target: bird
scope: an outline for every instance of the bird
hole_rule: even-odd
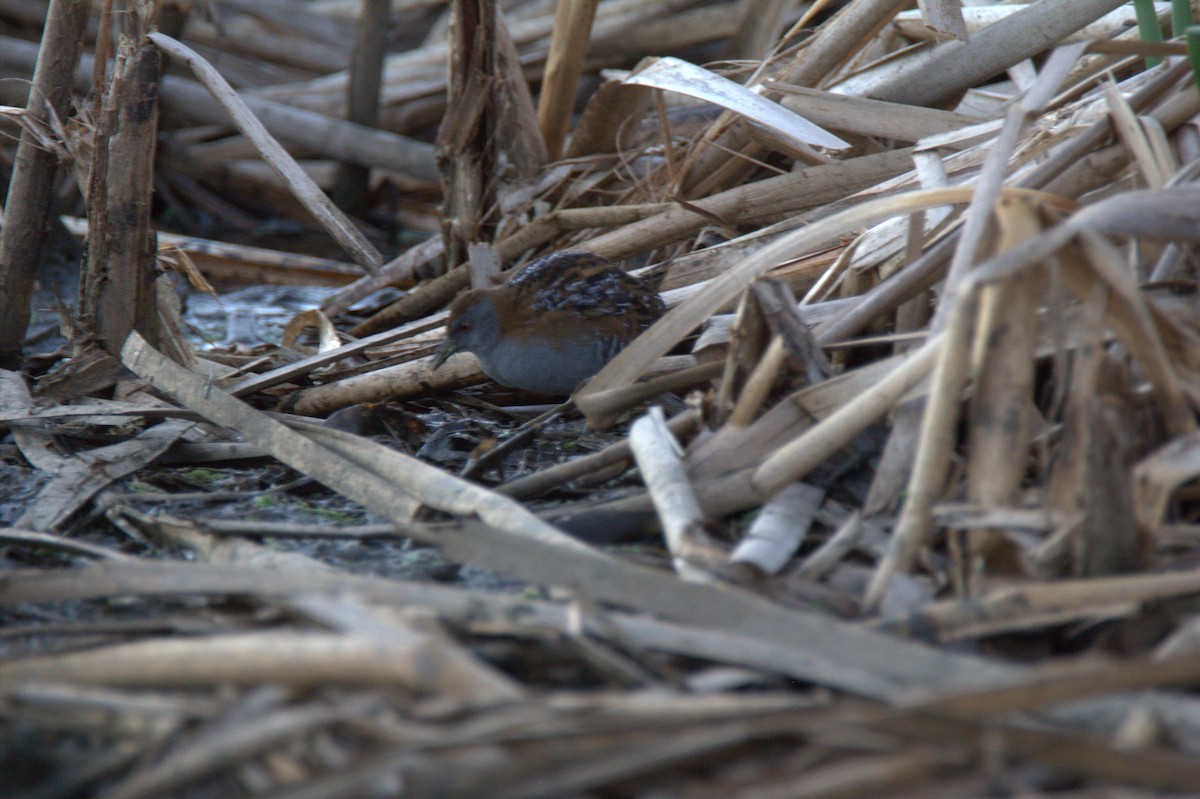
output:
[[[527,264],[502,285],[465,291],[450,304],[445,341],[432,362],[435,370],[456,352],[473,352],[486,376],[505,386],[543,395],[569,396],[663,314],[666,307],[654,286],[631,275],[603,257],[585,251],[572,250],[553,253]]]

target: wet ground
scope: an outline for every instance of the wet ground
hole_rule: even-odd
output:
[[[363,525],[381,525],[383,521],[354,503],[270,459],[250,461],[150,467],[112,485],[103,500],[108,506],[125,505],[144,514],[167,514],[196,521],[273,523],[344,529],[357,535]],[[458,394],[376,405],[351,411],[352,420],[338,420],[357,432],[458,475],[475,457],[547,406],[499,407],[506,397],[493,386],[483,386]],[[227,292],[218,297],[192,290],[183,304],[188,337],[198,350],[245,351],[278,344],[283,328],[295,314],[317,306],[333,289],[286,286],[254,286]],[[512,591],[526,588],[479,569],[460,567],[443,559],[436,549],[391,536],[339,537],[331,533],[302,536],[263,536],[253,538],[272,548],[299,553],[347,571],[408,579],[458,582],[473,587]],[[605,446],[623,436],[622,429],[600,433],[588,430],[581,418],[551,421],[539,436],[478,476],[481,483],[493,485]],[[0,525],[16,521],[46,478],[27,466],[11,442],[0,443]],[[58,308],[53,292],[43,288],[36,297],[30,350],[49,358],[66,343],[58,337]],[[73,520],[69,533],[78,539],[142,555],[147,555],[145,542],[131,540],[98,513]],[[75,428],[60,440],[67,449],[100,446],[130,435],[128,430]],[[538,502],[545,508],[592,494],[610,496],[621,493],[622,482],[562,490]],[[42,564],[13,551],[0,564],[0,569]]]

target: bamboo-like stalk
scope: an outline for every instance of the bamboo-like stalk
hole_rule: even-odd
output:
[[[42,253],[43,234],[50,209],[56,164],[53,154],[38,145],[31,131],[22,131],[19,141],[5,207],[5,223],[0,237],[0,368],[19,369],[22,357],[22,346],[30,314],[30,304],[35,272]],[[47,12],[49,21],[44,29],[27,109],[33,120],[46,124],[51,113],[66,120],[70,106],[69,86],[79,58],[90,5],[82,0],[52,0]]]
[[[347,99],[347,121],[373,128],[378,121],[383,70],[391,5],[387,0],[363,0],[359,21],[357,26],[350,70],[351,75]],[[370,173],[365,167],[355,164],[341,164],[332,198],[335,204],[349,212],[358,212],[363,206],[368,188]]]
[[[382,130],[374,130],[321,114],[248,95],[238,95],[268,130],[279,140],[339,159],[366,166],[390,169],[427,181],[436,181],[438,176],[432,145]],[[230,117],[206,88],[193,81],[167,77],[161,82],[160,95],[163,113],[174,119],[193,124],[227,125]],[[0,64],[12,69],[32,70],[38,49],[29,43],[10,37],[0,37]],[[84,91],[91,83],[94,58],[84,53],[76,74],[75,85]]]
[[[158,108],[159,52],[142,40],[155,24],[151,5],[143,4],[129,9],[112,78],[105,92],[91,167],[88,194],[88,216],[91,221],[87,265],[81,282],[80,312],[107,351],[116,354],[131,331],[137,328],[153,345],[162,346],[155,287],[157,245],[150,221]]]
[[[538,118],[548,154],[553,160],[561,153],[574,103],[576,89],[587,52],[592,25],[599,0],[558,0],[553,33],[547,58],[538,108]]]
[[[1049,48],[1083,26],[1122,5],[1123,0],[1079,0],[1068,5],[1035,3],[981,31],[966,42],[957,41],[942,43],[929,59],[902,70],[870,93],[872,98],[921,106],[937,106],[988,77]]]

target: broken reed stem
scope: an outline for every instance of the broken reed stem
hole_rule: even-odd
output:
[[[240,131],[252,142],[262,157],[289,187],[294,195],[355,261],[372,275],[378,273],[383,258],[358,229],[329,199],[326,195],[272,136],[220,73],[191,48],[164,34],[155,32],[147,37],[164,52],[188,66],[226,112]]]
[[[796,570],[797,574],[807,579],[818,580],[831,570],[846,556],[850,553],[857,544],[863,529],[862,512],[855,510],[845,519],[831,536],[804,559]]]
[[[56,156],[38,143],[30,131],[22,130],[17,148],[5,208],[5,223],[0,233],[0,368],[15,370],[20,369],[23,343],[29,321],[34,279],[44,244],[44,230],[53,199]],[[65,121],[70,113],[72,79],[81,51],[90,5],[86,0],[51,0],[46,24],[39,49],[26,111],[34,124],[47,122],[52,114]]]
[[[537,114],[548,157],[557,160],[562,149],[574,104],[577,85],[583,68],[598,0],[558,0],[551,41],[543,78]]]
[[[943,345],[943,336],[939,335],[928,341],[875,384],[790,443],[779,449],[755,470],[752,480],[754,487],[765,496],[771,496],[811,471],[847,444],[859,433],[887,412],[924,379],[932,368]]]
[[[939,44],[927,59],[911,62],[869,93],[872,98],[920,106],[936,107],[954,95],[1024,60],[1034,56],[1123,4],[1124,0],[1077,0],[1072,3],[1034,3],[974,34],[968,42],[952,41]]]
[[[759,307],[752,292],[746,290],[740,298],[729,335],[730,340],[725,357],[723,373],[719,381],[714,403],[714,413],[710,423],[714,428],[725,424],[735,404],[735,395],[742,382],[744,368],[758,360],[765,344],[766,327]]]
[[[1138,359],[1160,399],[1164,421],[1172,436],[1188,436],[1197,429],[1195,415],[1181,385],[1162,338],[1155,324],[1149,304],[1132,276],[1124,267],[1122,255],[1116,247],[1096,233],[1085,228],[1079,233],[1079,245],[1093,274],[1111,289],[1114,295],[1110,301],[1110,323]],[[1072,286],[1083,297],[1083,284]]]
[[[728,424],[738,427],[745,427],[751,423],[766,400],[788,356],[788,351],[781,336],[776,335],[772,339],[766,351],[756,365],[747,380],[727,421]]]
[[[707,535],[704,530],[704,514],[686,471],[678,443],[667,429],[661,408],[656,406],[633,423],[629,437],[631,449],[662,525],[664,540],[672,556],[675,569],[682,579],[702,582],[711,580],[710,574],[698,567],[697,558],[701,555]]]
[[[946,280],[946,287],[931,324],[931,330],[939,330],[952,311],[958,289],[968,271],[977,263],[991,233],[995,229],[994,212],[996,204],[1002,193],[1012,154],[1025,131],[1042,108],[1050,101],[1069,68],[1075,63],[1082,51],[1081,44],[1055,50],[1032,87],[1009,110],[975,184],[975,192],[965,213],[965,220]]]
[[[375,334],[389,328],[423,318],[449,303],[457,293],[469,287],[469,272],[465,262],[450,269],[443,274],[425,283],[351,329],[350,334],[359,337]]]
[[[975,339],[974,368],[978,378],[969,406],[969,438],[967,457],[967,489],[969,499],[987,508],[1011,507],[1018,499],[1021,480],[1027,468],[1029,444],[1033,433],[1034,371],[1037,363],[1038,309],[1045,292],[1041,270],[1035,270],[980,288],[978,309],[979,323]],[[995,215],[998,226],[997,255],[1042,232],[1037,203],[1005,198],[996,202]],[[973,563],[996,559],[1004,549],[1002,533],[992,528],[975,528],[967,532],[967,550]],[[959,572],[969,590],[974,590],[971,567]]]
[[[936,339],[939,358],[923,416],[921,434],[903,508],[886,553],[879,563],[864,598],[863,612],[877,611],[893,575],[907,570],[927,537],[932,524],[932,507],[942,494],[950,456],[954,449],[954,436],[964,389],[967,381],[977,305],[977,294],[973,285],[967,285],[952,310],[946,331]]]
[[[911,168],[911,149],[904,149],[866,155],[837,162],[807,167],[796,172],[774,176],[714,193],[685,206],[676,204],[669,210],[581,242],[581,247],[607,258],[620,258],[661,246],[665,246],[692,235],[718,218],[729,224],[744,225],[774,222],[808,209],[818,207],[880,183]]]
[[[962,233],[954,230],[897,274],[880,284],[862,298],[855,307],[829,324],[818,327],[818,340],[824,344],[849,338],[860,331],[869,323],[940,279]],[[1105,116],[1080,133],[1053,149],[1039,166],[1021,180],[1017,188],[1005,187],[1001,193],[1007,196],[1011,193],[1045,188],[1049,191],[1059,192],[1053,183],[1060,175],[1079,163],[1100,145],[1111,133],[1110,117]],[[1137,113],[1143,113],[1189,71],[1188,62],[1182,61],[1167,68],[1128,99],[1129,106]],[[1151,115],[1169,132],[1196,113],[1198,105],[1196,91],[1187,90],[1171,98]],[[1121,147],[1122,160],[1128,160],[1127,152]]]
[[[327,298],[320,307],[321,311],[331,318],[339,316],[356,303],[373,293],[389,286],[408,288],[415,282],[421,269],[442,256],[444,252],[444,241],[437,235],[413,246],[382,266],[379,274],[364,276]]]
[[[787,82],[814,88],[850,58],[902,9],[909,4],[906,0],[876,0],[876,2],[856,2],[844,5],[833,17],[819,26],[805,48],[803,58],[798,58],[782,79]],[[799,31],[793,30],[789,35],[795,35]]]
[[[580,478],[630,459],[632,454],[628,439],[624,438],[598,452],[578,457],[498,486],[495,491],[518,499],[533,497],[569,481]],[[678,440],[687,437],[700,424],[700,416],[697,410],[690,408],[667,420],[667,428]]]
[[[354,47],[351,54],[350,75],[347,96],[347,121],[373,128],[378,122],[384,60],[387,50],[388,24],[391,11],[391,0],[362,0]],[[357,213],[364,209],[369,188],[370,170],[365,166],[344,162],[339,164],[336,183],[332,193],[333,202],[348,213]]]
[[[814,222],[765,246],[738,264],[736,268],[725,271],[679,305],[669,311],[604,367],[575,397],[577,405],[594,428],[611,424],[611,417],[602,412],[611,392],[622,390],[644,373],[657,358],[664,354],[711,315],[729,302],[757,277],[781,262],[821,246],[850,230],[936,205],[961,203],[970,199],[970,188],[952,188],[914,191],[864,202]]]
[[[616,415],[640,403],[653,398],[665,392],[683,390],[718,377],[724,368],[724,364],[718,361],[704,363],[607,392],[597,397],[591,407],[593,412],[608,415]],[[586,385],[579,391],[586,391]]]
[[[872,321],[892,311],[922,291],[932,287],[944,274],[957,243],[959,231],[953,231],[936,243],[922,255],[887,280],[879,284],[861,297],[856,305],[826,324],[819,325],[814,331],[818,344],[827,345],[849,339],[867,327]]]
[[[672,207],[671,203],[649,203],[638,205],[592,208],[564,209],[539,217],[496,243],[494,247],[501,262],[510,262],[525,251],[539,248],[552,241],[564,231],[595,227],[609,227],[628,224]],[[433,280],[429,281],[361,323],[350,332],[354,335],[365,335],[422,317],[448,303],[459,290],[467,287],[469,279],[464,264],[459,264]],[[414,279],[414,271],[425,263],[444,256],[444,242],[439,236],[436,243],[431,239],[415,247],[393,261],[398,267],[403,263],[391,285]],[[366,296],[368,284],[363,281],[363,286],[351,286],[324,310],[331,315],[343,310],[359,298]],[[419,247],[421,252],[408,258]]]
[[[117,354],[130,331],[137,329],[154,346],[161,346],[155,286],[157,244],[150,217],[157,135],[160,56],[157,49],[143,41],[144,30],[154,24],[149,7],[128,10],[112,77],[105,89],[101,115],[96,132],[87,197],[89,225],[88,252],[80,290],[80,317],[109,353]]]

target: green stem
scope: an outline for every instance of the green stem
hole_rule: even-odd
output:
[[[1200,25],[1191,25],[1186,30],[1186,42],[1188,51],[1188,55],[1192,70],[1194,79],[1198,87],[1200,87]]]
[[[1172,36],[1176,38],[1183,36],[1193,21],[1190,7],[1189,0],[1171,0],[1172,4]]]
[[[1153,0],[1134,0],[1134,4],[1140,39],[1145,42],[1163,42],[1162,32],[1157,20]],[[1161,57],[1149,56],[1145,60],[1147,69],[1152,68],[1162,63]]]

